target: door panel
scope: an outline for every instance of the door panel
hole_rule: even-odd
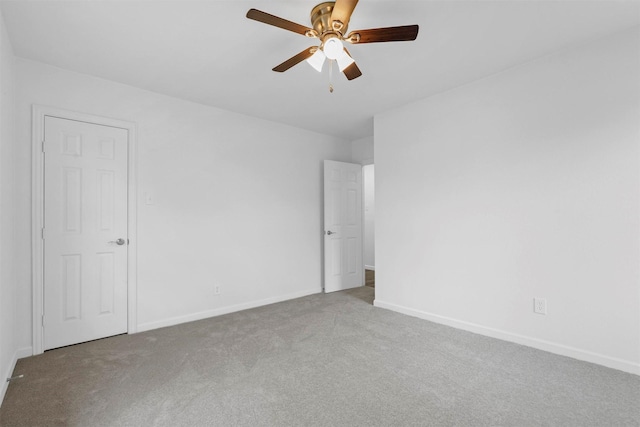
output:
[[[44,346],[45,350],[127,332],[127,194],[128,132],[124,129],[46,116],[45,121],[44,164]],[[122,245],[114,243],[123,238]]]
[[[326,160],[324,164],[324,211],[325,239],[324,243],[325,253],[325,292],[337,291],[363,285],[362,242],[362,170],[360,165]]]

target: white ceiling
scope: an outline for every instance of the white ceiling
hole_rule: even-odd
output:
[[[303,36],[244,18],[248,9],[255,8],[310,27],[309,12],[319,0],[184,1],[99,1],[23,1],[1,0],[0,5],[16,55],[180,98],[189,100],[352,140],[373,135],[373,118],[375,114],[484,77],[561,49],[640,24],[640,1],[579,1],[574,0],[534,1],[519,0],[421,1],[361,0],[351,19],[350,30],[419,23],[420,31],[417,41],[358,45],[349,48],[364,76],[350,82],[342,75],[334,76],[335,93],[329,94],[327,67],[321,75],[304,62],[284,73],[274,73],[271,68],[314,43]]]

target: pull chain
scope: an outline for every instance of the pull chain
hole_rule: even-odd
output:
[[[333,62],[335,61],[331,60],[329,62],[329,92],[332,93],[333,93],[334,89],[332,83],[332,76]]]

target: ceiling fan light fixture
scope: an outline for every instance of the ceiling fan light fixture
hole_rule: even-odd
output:
[[[310,57],[306,60],[313,68],[319,72],[321,72],[325,61],[326,56],[325,54],[321,49],[317,49],[311,57]]]
[[[342,73],[348,66],[349,66],[355,62],[353,58],[343,49],[342,54],[338,56],[336,60],[339,68]]]
[[[318,38],[321,46],[313,46],[302,51],[273,68],[274,72],[283,72],[305,60],[318,72],[322,72],[324,62],[328,57],[330,66],[336,60],[337,66],[347,79],[351,80],[360,77],[362,73],[349,53],[343,46],[344,42],[352,44],[360,44],[401,41],[411,41],[417,39],[419,25],[410,25],[364,29],[348,32],[348,27],[352,13],[359,0],[328,0],[320,3],[313,8],[310,15],[311,27],[305,26],[271,14],[252,8],[247,12],[246,17],[253,20],[311,38]],[[330,81],[332,75],[330,67],[329,72]]]
[[[332,60],[335,60],[344,53],[344,48],[342,43],[339,39],[335,37],[331,37],[326,40],[323,47],[324,53],[326,57]]]

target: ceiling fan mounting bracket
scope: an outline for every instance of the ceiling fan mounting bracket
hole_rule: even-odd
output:
[[[332,21],[332,27],[334,31],[342,31],[344,25],[341,21],[335,20],[336,21]]]
[[[314,30],[312,29],[305,31],[305,36],[311,38],[319,38],[319,34]]]
[[[351,33],[343,39],[349,42],[349,43],[356,44],[360,42],[361,37],[359,33],[353,32]]]

